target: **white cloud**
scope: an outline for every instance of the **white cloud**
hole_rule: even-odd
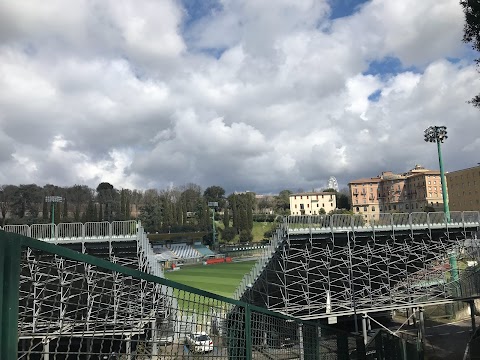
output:
[[[102,181],[109,181],[117,187],[144,188],[197,183],[203,186],[218,184],[230,191],[247,189],[260,192],[274,192],[283,189],[318,188],[333,174],[344,184],[353,178],[376,175],[383,170],[404,171],[418,162],[429,167],[437,167],[435,149],[423,142],[423,130],[432,124],[447,125],[450,137],[443,148],[448,171],[475,164],[478,147],[478,111],[465,102],[480,91],[479,73],[466,59],[453,64],[445,58],[464,54],[461,39],[463,21],[460,5],[449,0],[416,2],[369,1],[351,16],[331,21],[328,2],[311,0],[270,2],[225,0],[220,8],[193,22],[182,32],[185,13],[178,1],[108,1],[50,2],[43,7],[32,1],[17,6],[13,0],[0,3],[0,162],[2,183],[23,183],[27,182],[64,184],[85,183],[93,187]],[[386,56],[399,58],[404,67],[414,66],[415,70],[366,75],[371,60],[380,61]],[[220,50],[218,58],[201,49]],[[378,91],[378,99],[371,101],[368,96]]]

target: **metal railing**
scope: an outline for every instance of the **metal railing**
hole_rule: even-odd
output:
[[[351,215],[344,214],[303,216],[293,215],[287,217],[287,229],[290,234],[300,233],[318,233],[341,232],[346,230],[353,231],[388,231],[421,228],[433,229],[445,227],[445,228],[454,227],[458,228],[465,227],[480,226],[480,215],[478,211],[466,211],[464,212],[451,212],[448,220],[443,212],[435,212],[427,213],[423,212],[415,213],[380,213],[377,218],[365,219],[363,215],[359,214]]]
[[[129,221],[98,222],[76,223],[42,224],[34,224],[30,226],[26,225],[6,225],[2,230],[30,237],[41,240],[54,242],[67,241],[118,239],[136,238],[138,229],[141,224],[133,219]]]
[[[71,250],[65,247],[15,234],[0,231],[0,308],[0,359],[120,359],[124,360],[143,359],[193,359],[197,358],[218,359],[347,359],[354,354],[359,359],[366,359],[363,338],[315,323],[287,316],[232,299],[217,295]]]

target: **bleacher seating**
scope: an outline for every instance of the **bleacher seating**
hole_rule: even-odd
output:
[[[187,259],[200,258],[201,254],[195,249],[191,246],[186,244],[174,244],[170,246],[170,250],[180,258]]]
[[[161,261],[169,261],[173,260],[178,259],[178,256],[165,246],[161,245],[153,245],[153,249],[156,255],[156,258]]]
[[[193,248],[199,252],[202,256],[212,256],[216,254],[207,247],[199,242],[195,242],[197,243],[194,243]]]

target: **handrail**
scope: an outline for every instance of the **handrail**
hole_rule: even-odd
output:
[[[30,237],[40,240],[54,242],[59,242],[67,240],[113,239],[124,238],[136,238],[138,229],[141,227],[141,223],[133,220],[127,221],[99,222],[73,223],[45,224],[34,224],[30,226],[26,225],[6,225],[4,228],[0,227],[0,230]]]

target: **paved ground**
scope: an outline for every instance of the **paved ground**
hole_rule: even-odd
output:
[[[469,317],[463,320],[447,322],[438,322],[427,320],[425,324],[426,340],[427,339],[425,356],[426,360],[463,360],[466,347],[472,334],[471,329],[471,321]],[[416,330],[414,326],[406,326],[403,329],[412,334],[416,333]],[[403,322],[403,319],[395,319],[394,323],[398,324]],[[477,328],[480,324],[480,318],[476,317],[476,322]],[[394,324],[389,324],[390,328],[394,329]]]

